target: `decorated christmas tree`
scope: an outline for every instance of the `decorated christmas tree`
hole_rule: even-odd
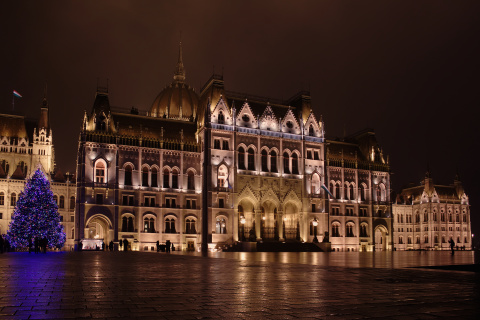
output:
[[[66,236],[63,227],[60,223],[60,218],[57,205],[54,199],[54,195],[50,188],[50,184],[48,180],[41,170],[38,168],[31,178],[26,183],[24,191],[20,196],[17,202],[7,235],[10,242],[14,247],[28,247],[30,239],[36,238],[39,239],[47,239],[49,247],[62,247],[66,240]]]

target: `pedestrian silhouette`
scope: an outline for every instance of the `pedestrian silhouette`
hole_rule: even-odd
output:
[[[455,243],[453,239],[450,239],[449,241],[451,249],[451,254],[454,255],[454,251]]]

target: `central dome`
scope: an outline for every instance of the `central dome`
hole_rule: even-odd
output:
[[[191,120],[195,118],[199,99],[194,89],[185,83],[185,73],[182,58],[182,48],[180,44],[178,61],[174,76],[174,81],[168,86],[164,88],[156,98],[150,110],[150,115],[153,117],[158,117],[182,120]]]

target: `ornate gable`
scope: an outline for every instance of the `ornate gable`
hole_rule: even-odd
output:
[[[240,110],[240,112],[238,112],[236,120],[236,124],[239,126],[252,128],[256,128],[258,127],[258,123],[256,118],[253,113],[248,103],[249,102],[245,102]]]
[[[291,109],[289,109],[281,122],[281,131],[283,132],[295,134],[301,134],[301,129],[299,124]]]
[[[250,200],[253,204],[254,203],[258,202],[258,197],[251,189],[249,185],[246,185],[238,194],[238,202],[239,204],[241,200],[246,199]]]
[[[318,137],[324,137],[322,123],[317,121],[315,116],[314,115],[311,111],[304,126],[304,135]]]
[[[212,123],[218,123],[222,124],[222,115],[223,117],[223,124],[232,125],[233,123],[232,113],[223,98],[222,96],[217,103],[211,115],[211,119]],[[220,120],[219,118],[220,115]]]
[[[263,130],[279,131],[278,130],[279,126],[278,124],[278,120],[270,106],[267,106],[259,120],[259,128]]]

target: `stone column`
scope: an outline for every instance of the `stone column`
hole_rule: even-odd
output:
[[[261,240],[261,210],[259,209],[255,209],[255,233],[257,240]]]

